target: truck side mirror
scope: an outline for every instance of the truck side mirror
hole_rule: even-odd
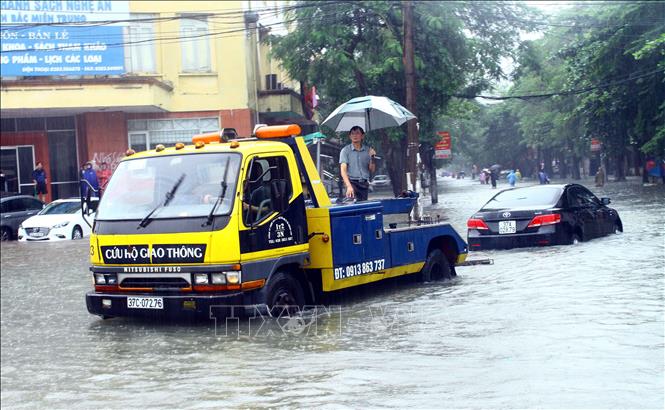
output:
[[[286,195],[287,191],[287,183],[285,179],[277,179],[270,182],[270,197],[272,206],[274,210],[281,213],[286,211],[288,207],[288,199]]]
[[[602,197],[604,198],[601,198],[601,203],[604,205],[609,205],[611,202],[610,198],[606,197]]]

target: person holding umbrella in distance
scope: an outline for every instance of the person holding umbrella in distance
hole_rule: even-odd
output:
[[[374,160],[376,153],[374,149],[369,147],[363,143],[364,135],[364,130],[359,126],[353,126],[349,133],[350,143],[341,150],[339,162],[340,164],[340,172],[346,188],[346,198],[354,198],[358,201],[362,201],[367,200],[368,196],[370,174],[374,172],[376,167]]]

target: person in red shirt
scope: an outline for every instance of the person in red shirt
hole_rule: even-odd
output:
[[[100,188],[100,190],[104,190],[112,174],[112,172],[109,168],[107,163],[106,162],[102,162],[100,168],[98,172],[98,177]]]

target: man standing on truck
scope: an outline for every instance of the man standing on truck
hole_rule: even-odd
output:
[[[343,148],[340,153],[340,172],[346,188],[346,198],[354,198],[358,201],[367,200],[368,196],[370,173],[374,172],[376,167],[374,160],[376,153],[374,149],[369,147],[363,143],[364,135],[364,130],[359,126],[353,126],[349,132],[349,136],[351,143]]]

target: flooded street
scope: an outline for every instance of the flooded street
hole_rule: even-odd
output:
[[[663,186],[642,187],[637,180],[594,188],[589,179],[584,182],[597,196],[609,197],[622,218],[625,232],[576,245],[471,253],[469,259],[494,258],[494,265],[457,268],[458,277],[451,282],[414,285],[403,288],[364,289],[367,295],[333,307],[315,319],[316,323],[301,332],[287,332],[279,322],[251,328],[247,321],[225,323],[169,324],[123,319],[102,320],[87,313],[84,294],[92,288],[88,264],[88,241],[52,243],[2,243],[1,276],[1,396],[3,408],[276,407],[557,408],[663,408],[664,373],[665,190]],[[439,185],[441,193],[438,206],[429,212],[441,215],[466,237],[466,221],[495,191],[474,181],[446,179]]]

